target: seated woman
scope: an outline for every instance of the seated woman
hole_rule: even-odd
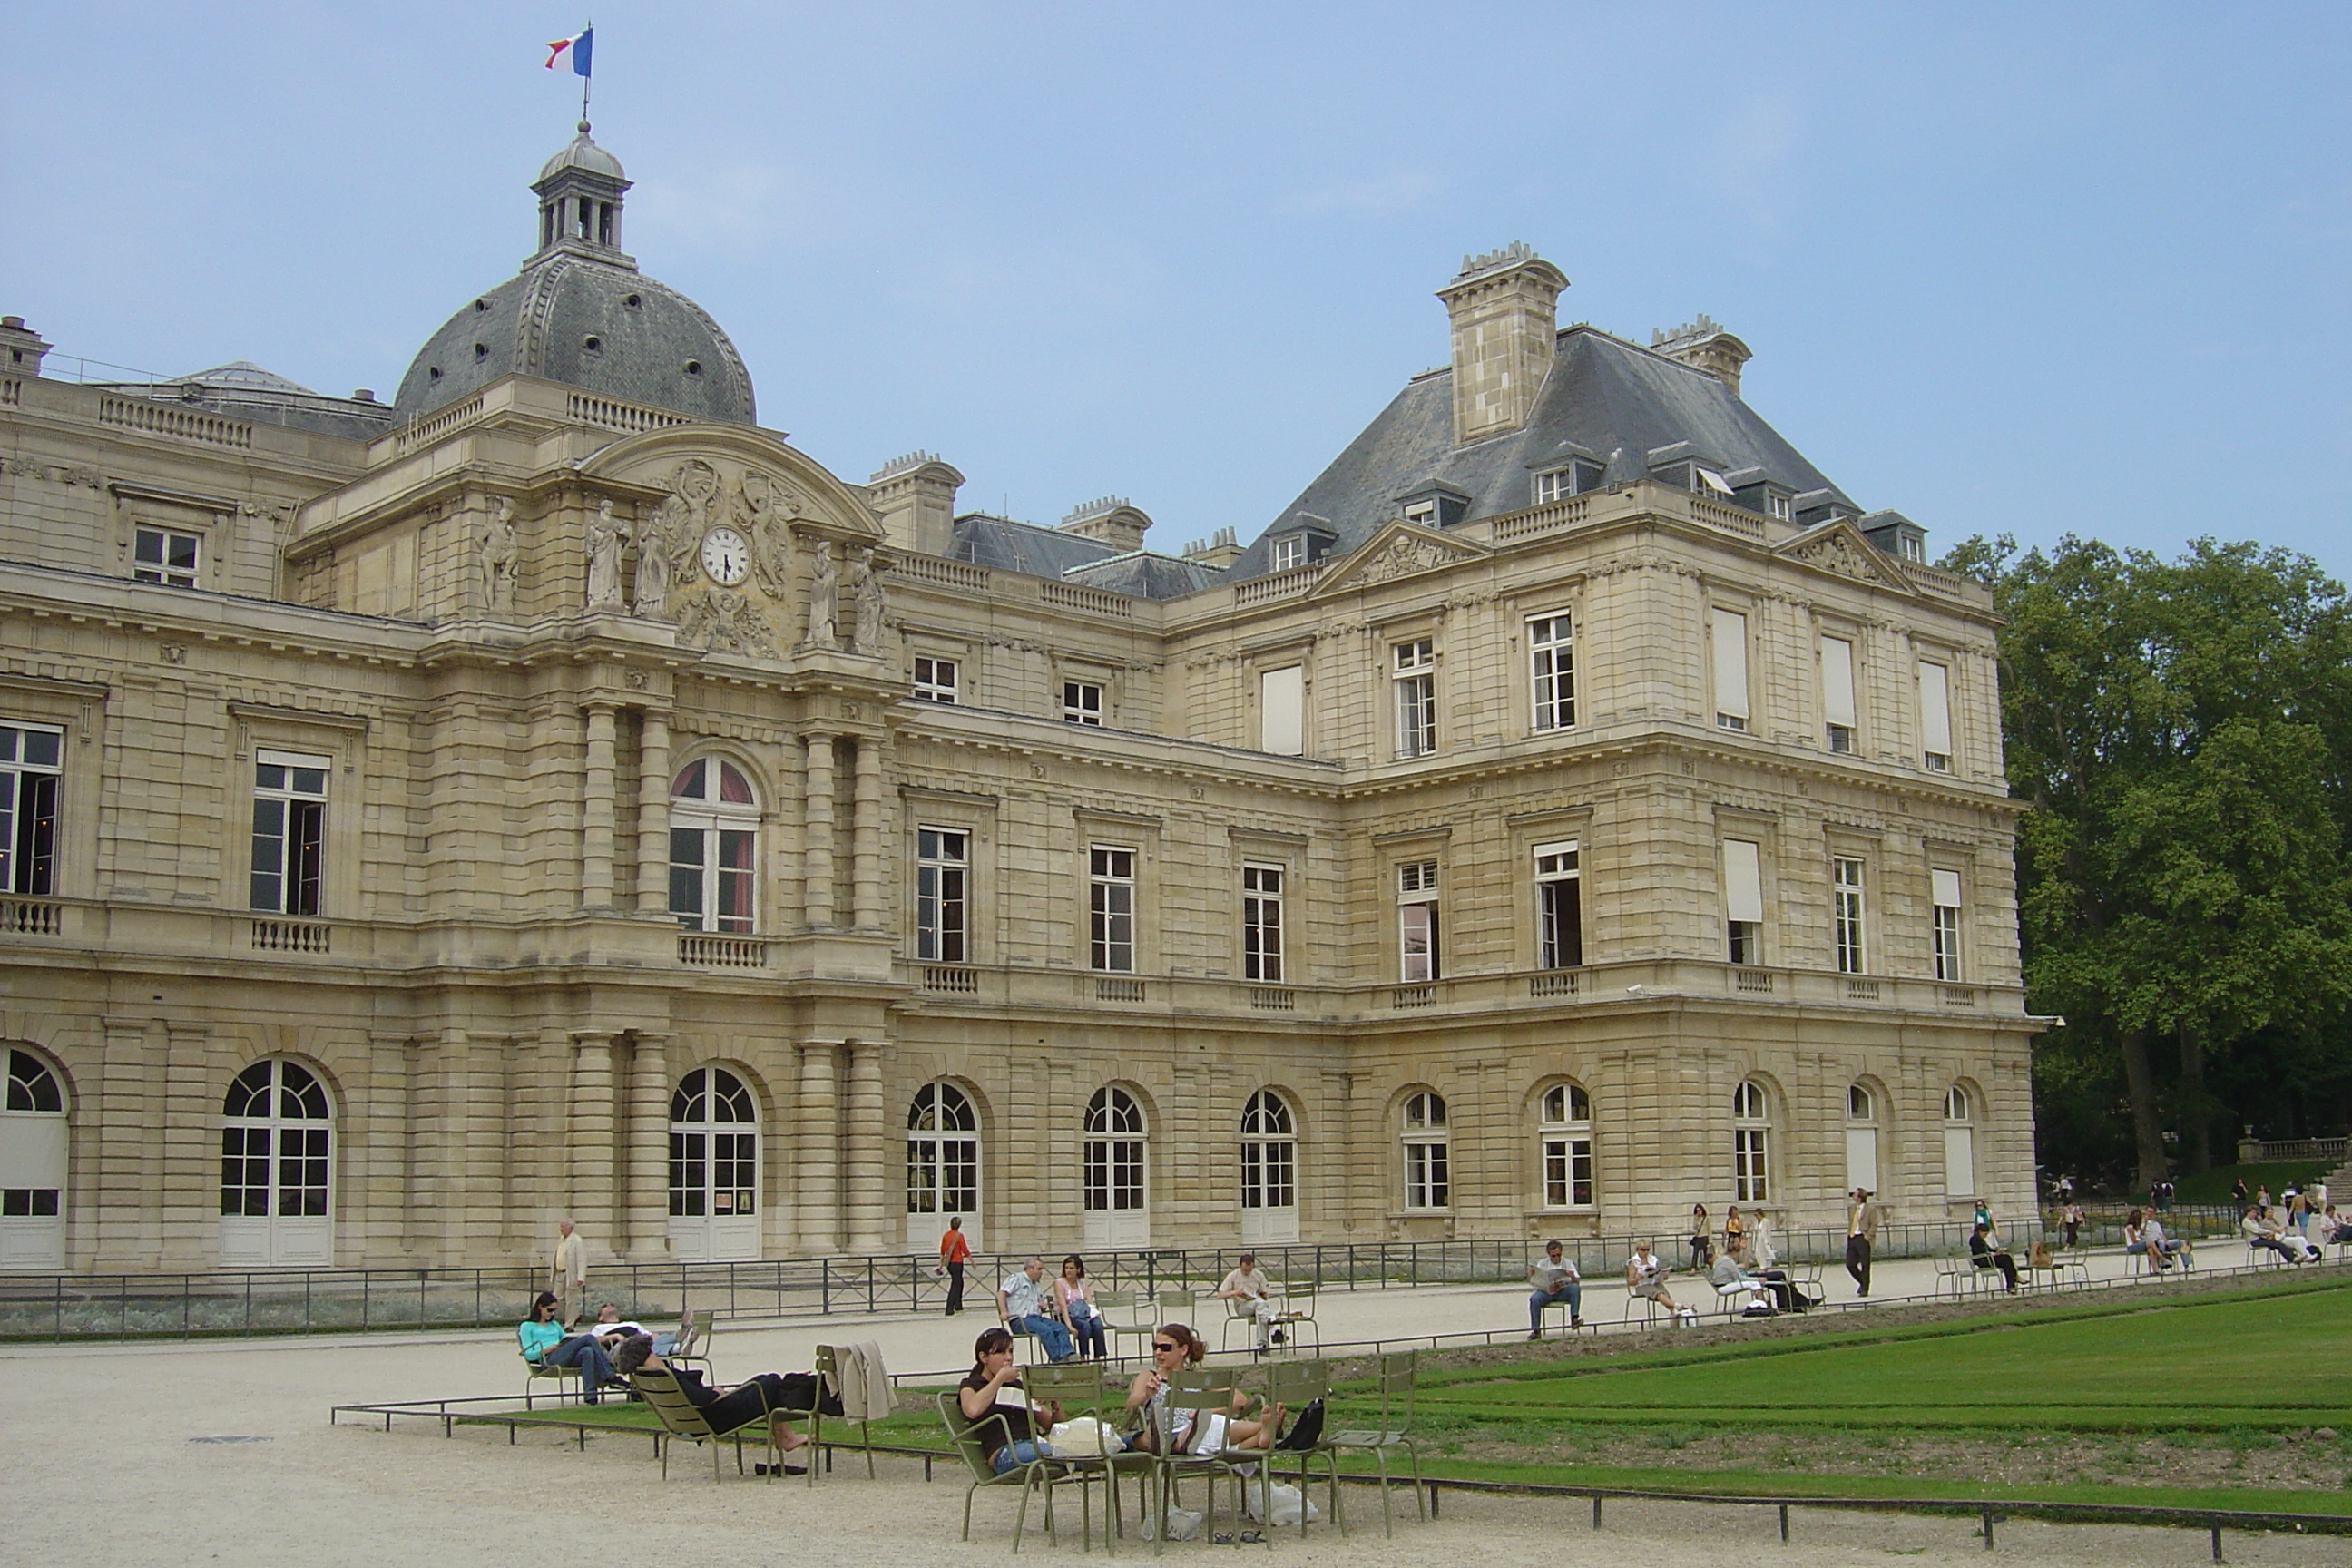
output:
[[[619,1382],[603,1342],[592,1332],[568,1337],[559,1319],[559,1299],[552,1291],[542,1291],[535,1298],[530,1316],[518,1326],[518,1339],[524,1359],[533,1366],[577,1368],[581,1373],[584,1404],[600,1404],[600,1391]]]
[[[1994,1268],[1999,1269],[2004,1279],[2006,1290],[2014,1294],[2019,1289],[2017,1269],[2013,1258],[2007,1250],[1996,1247],[1990,1239],[1990,1226],[1979,1219],[1973,1226],[1969,1244],[1972,1265],[1979,1268]]]
[[[1040,1416],[1047,1426],[1063,1418],[1059,1405],[1049,1402],[1032,1408],[1026,1398],[1013,1358],[1013,1335],[1001,1326],[982,1331],[974,1342],[975,1365],[960,1385],[959,1407],[992,1468],[998,1475],[1053,1456],[1035,1423]],[[1003,1394],[1021,1391],[1020,1399],[1003,1398]]]
[[[828,1415],[841,1413],[837,1396],[824,1393],[814,1373],[781,1374],[768,1372],[724,1391],[711,1388],[696,1369],[670,1364],[654,1351],[654,1339],[640,1334],[625,1340],[613,1355],[613,1365],[626,1376],[644,1371],[667,1373],[715,1433],[724,1436],[766,1416],[777,1448],[789,1454],[810,1441],[793,1428],[788,1416],[821,1408]],[[780,1474],[805,1475],[804,1466],[781,1465]],[[767,1473],[763,1463],[758,1473]]]
[[[1634,1250],[1626,1266],[1626,1278],[1629,1289],[1634,1296],[1655,1300],[1668,1310],[1677,1321],[1695,1321],[1697,1315],[1695,1309],[1680,1305],[1665,1290],[1664,1284],[1669,1271],[1662,1259],[1651,1251],[1649,1242],[1634,1243]]]
[[[1060,1313],[1070,1331],[1078,1355],[1085,1356],[1090,1352],[1096,1360],[1108,1359],[1104,1321],[1091,1300],[1091,1287],[1082,1258],[1070,1254],[1062,1260],[1061,1272],[1055,1282],[1055,1300]]]
[[[2193,1249],[2191,1242],[2187,1237],[2174,1238],[2168,1236],[2160,1219],[2153,1211],[2144,1217],[2142,1235],[2148,1257],[2160,1270],[2186,1258],[2193,1265]]]
[[[1745,1294],[1744,1312],[1758,1316],[1770,1316],[1777,1309],[1773,1294],[1760,1279],[1748,1274],[1741,1268],[1738,1255],[1727,1248],[1709,1269],[1709,1278],[1718,1297],[1732,1298]]]
[[[1171,1453],[1202,1455],[1238,1448],[1272,1448],[1283,1420],[1284,1406],[1274,1404],[1259,1420],[1239,1420],[1249,1398],[1236,1388],[1230,1408],[1223,1412],[1169,1407],[1169,1380],[1184,1368],[1200,1364],[1206,1355],[1205,1342],[1187,1325],[1169,1322],[1153,1333],[1151,1365],[1133,1379],[1126,1404],[1129,1412],[1140,1412],[1146,1419],[1129,1446],[1142,1451],[1158,1452],[1161,1431],[1168,1432]]]
[[[2124,1250],[2126,1255],[2135,1256],[2146,1255],[2148,1251],[2144,1227],[2144,1210],[2134,1208],[2127,1212],[2123,1226]]]
[[[1767,1255],[1745,1277],[1760,1282],[1770,1294],[1776,1310],[1782,1312],[1801,1312],[1820,1304],[1820,1299],[1805,1295],[1784,1269],[1775,1267]],[[1765,1240],[1760,1227],[1751,1228],[1749,1246],[1751,1251]],[[1746,1269],[1750,1260],[1744,1256],[1734,1259]]]
[[[2273,1251],[2296,1265],[2317,1260],[2321,1256],[2320,1250],[2299,1235],[2286,1231],[2268,1205],[2259,1204],[2241,1220],[2241,1227],[2252,1247]]]

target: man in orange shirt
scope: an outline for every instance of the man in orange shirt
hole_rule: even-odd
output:
[[[940,1259],[950,1280],[944,1315],[953,1316],[961,1310],[966,1262],[972,1254],[968,1240],[961,1229],[961,1216],[951,1216],[948,1228],[940,1238]]]

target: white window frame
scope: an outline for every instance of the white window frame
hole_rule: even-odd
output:
[[[1297,1155],[1295,1115],[1284,1097],[1272,1089],[1260,1089],[1246,1102],[1240,1125],[1240,1205],[1244,1211],[1296,1210],[1297,1204]]]
[[[1290,570],[1307,564],[1307,540],[1304,534],[1294,533],[1276,538],[1271,542],[1268,558],[1268,571],[1275,572]]]
[[[1921,721],[1922,766],[1930,772],[1948,773],[1953,771],[1953,751],[1949,693],[1949,666],[1937,661],[1923,659],[1917,665],[1918,689]]]
[[[1546,969],[1581,967],[1583,961],[1583,914],[1580,881],[1580,841],[1573,839],[1533,845],[1531,851],[1536,898],[1536,967]]]
[[[971,835],[968,829],[920,825],[917,826],[916,958],[925,963],[962,963],[970,961],[971,906]]]
[[[1101,726],[1104,707],[1104,689],[1099,683],[1065,679],[1062,690],[1062,719],[1066,722],[1084,725]]]
[[[1965,968],[1961,950],[1961,920],[1963,896],[1960,874],[1957,871],[1939,868],[1931,870],[1931,946],[1935,977],[1941,982],[1958,983],[1963,979]]]
[[[1442,967],[1439,898],[1439,862],[1434,858],[1401,864],[1396,868],[1398,889],[1400,980],[1409,984],[1433,981],[1440,977]]]
[[[1734,1097],[1734,1197],[1737,1202],[1759,1204],[1770,1201],[1770,1097],[1760,1084],[1748,1079],[1736,1087]]]
[[[1596,1206],[1590,1096],[1581,1085],[1565,1081],[1548,1088],[1538,1103],[1538,1126],[1544,1207],[1549,1210],[1589,1210]]]
[[[1579,493],[1574,464],[1534,474],[1532,483],[1532,504],[1539,506],[1571,498]]]
[[[1738,732],[1748,731],[1750,717],[1748,643],[1748,616],[1743,611],[1714,606],[1710,613],[1710,636],[1715,692],[1716,724],[1719,729]]]
[[[909,1218],[909,1245],[929,1241],[944,1224],[944,1216],[962,1216],[968,1237],[976,1230],[981,1209],[982,1132],[978,1110],[970,1094],[951,1079],[937,1079],[921,1087],[910,1101],[906,1122],[906,1211]]]
[[[1434,500],[1413,502],[1404,507],[1401,516],[1406,522],[1424,527],[1433,527],[1437,526],[1438,504]]]
[[[1425,1090],[1409,1095],[1401,1109],[1400,1145],[1403,1187],[1403,1208],[1412,1211],[1444,1211],[1451,1208],[1450,1135],[1444,1096]]]
[[[1692,468],[1692,490],[1698,494],[1736,500],[1736,492],[1721,473],[1702,464],[1694,464]]]
[[[1434,666],[1433,639],[1423,637],[1391,645],[1391,668],[1397,758],[1411,759],[1433,753],[1438,745],[1434,700]]]
[[[202,567],[205,536],[201,533],[149,523],[138,523],[133,529],[133,580],[190,589],[198,586]],[[185,545],[184,560],[174,560],[173,545]]]
[[[1820,639],[1819,653],[1825,731],[1825,748],[1833,754],[1854,754],[1858,748],[1854,677],[1854,644],[1852,638],[1824,633]]]
[[[1854,975],[1867,974],[1865,877],[1867,864],[1859,857],[1832,856],[1832,934],[1834,964],[1838,973]]]
[[[757,789],[745,771],[722,755],[709,754],[688,762],[672,776],[669,816],[669,910],[683,930],[733,935],[755,934],[760,929],[761,809]],[[750,803],[724,800],[725,779],[731,775],[751,797]],[[681,781],[698,764],[700,795],[676,794]],[[680,893],[691,887],[696,904],[681,909]],[[695,858],[681,858],[690,844]],[[731,849],[739,863],[729,863]]]
[[[57,892],[57,827],[65,750],[62,728],[13,721],[0,722],[0,891],[27,897],[47,897]]]
[[[1538,732],[1572,729],[1576,722],[1574,621],[1570,612],[1563,610],[1527,619],[1526,625],[1529,661],[1533,729]]]
[[[1763,913],[1760,880],[1760,844],[1753,840],[1727,837],[1722,841],[1727,929],[1727,961],[1737,965],[1753,966],[1762,963],[1761,942]]]
[[[1277,863],[1245,861],[1242,868],[1243,944],[1244,978],[1256,984],[1279,984],[1285,981],[1284,900],[1286,868]]]
[[[926,655],[916,657],[912,662],[912,696],[917,700],[953,705],[959,703],[961,666],[958,659]]]
[[[1791,499],[1785,495],[1767,491],[1768,514],[1777,521],[1788,521],[1792,520],[1793,510]]]
[[[1097,973],[1130,973],[1136,970],[1136,906],[1138,850],[1134,846],[1089,845],[1089,968]]]
[[[1972,1200],[1977,1192],[1974,1139],[1976,1123],[1975,1108],[1977,1097],[1960,1084],[1948,1087],[1943,1109],[1944,1165],[1945,1194],[1948,1203]]]
[[[328,756],[257,748],[254,753],[252,855],[248,864],[249,907],[256,911],[312,917],[324,913],[329,791],[334,761]],[[264,842],[273,843],[274,870],[262,870]],[[262,879],[272,879],[276,886],[265,894]],[[265,826],[274,808],[275,826]],[[316,773],[315,784],[305,776]]]

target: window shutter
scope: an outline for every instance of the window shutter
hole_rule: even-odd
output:
[[[1727,921],[1759,923],[1763,921],[1760,881],[1759,844],[1751,841],[1727,839],[1722,842]]]
[[[1261,750],[1271,753],[1297,755],[1304,753],[1303,667],[1295,665],[1261,672]]]
[[[1945,666],[1922,661],[1917,668],[1922,725],[1922,749],[1926,752],[1948,755],[1952,750],[1948,695],[1948,672]]]
[[[1744,720],[1749,716],[1748,679],[1747,617],[1738,612],[1718,609],[1713,611],[1713,651],[1716,711]]]
[[[1826,723],[1851,728],[1856,725],[1853,689],[1853,644],[1848,639],[1824,636],[1821,642],[1822,693]]]
[[[1936,868],[1931,873],[1933,904],[1958,909],[1961,904],[1961,885],[1958,872]]]

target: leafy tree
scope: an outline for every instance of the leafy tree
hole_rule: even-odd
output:
[[[2165,1122],[2175,1122],[2191,1169],[2205,1167],[2210,1128],[2225,1107],[2208,1088],[2207,1062],[2259,1036],[2310,1037],[2342,1025],[2352,998],[2352,892],[2344,831],[2352,813],[2352,609],[2342,590],[2304,556],[2199,540],[2179,563],[2072,538],[2015,559],[2012,541],[1969,540],[1945,563],[1987,579],[2007,623],[2000,635],[2004,736],[2011,791],[2031,805],[2019,833],[2020,920],[2030,1004],[2068,1019],[2038,1050],[2037,1080],[2046,1101],[2078,1121],[2096,1104],[2099,1080],[2121,1077],[2140,1183],[2165,1172]],[[2168,1083],[2160,1047],[2177,1058]]]

